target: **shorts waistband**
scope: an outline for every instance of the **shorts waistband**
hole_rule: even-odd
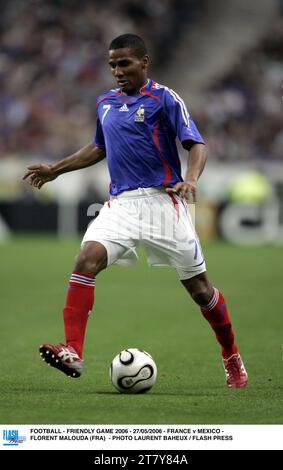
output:
[[[134,190],[130,190],[124,191],[116,196],[113,197],[113,199],[118,198],[118,199],[123,198],[136,198],[143,197],[156,196],[162,194],[166,194],[165,189],[165,187],[160,186],[162,187],[151,187],[145,188],[141,187]]]

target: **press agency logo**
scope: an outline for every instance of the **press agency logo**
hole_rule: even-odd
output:
[[[10,429],[8,430],[3,430],[3,446],[18,446],[24,442],[25,440],[26,442],[26,436],[19,436],[19,431],[17,430]]]

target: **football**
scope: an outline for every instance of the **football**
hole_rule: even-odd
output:
[[[122,351],[114,358],[110,366],[110,378],[112,383],[117,390],[122,393],[142,393],[146,392],[152,388],[156,381],[157,375],[157,368],[152,356],[142,349],[130,348]]]

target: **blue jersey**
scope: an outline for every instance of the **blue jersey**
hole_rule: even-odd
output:
[[[105,148],[107,161],[111,180],[110,189],[110,195],[116,195],[125,190],[137,189],[139,187],[153,187],[160,186],[171,187],[178,182],[182,181],[180,161],[175,140],[177,136],[182,143],[189,141],[186,146],[195,142],[204,143],[202,138],[189,114],[183,101],[176,92],[149,79],[147,84],[141,88],[138,94],[130,95],[123,94],[119,88],[110,90],[99,97],[97,101],[97,127],[94,142],[99,148]]]

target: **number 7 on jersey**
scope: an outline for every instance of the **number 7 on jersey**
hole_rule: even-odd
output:
[[[112,106],[108,104],[108,106],[106,103],[104,106],[103,104],[103,109],[105,110],[102,116],[102,120],[101,123],[103,124],[105,118],[107,114],[111,107]]]

